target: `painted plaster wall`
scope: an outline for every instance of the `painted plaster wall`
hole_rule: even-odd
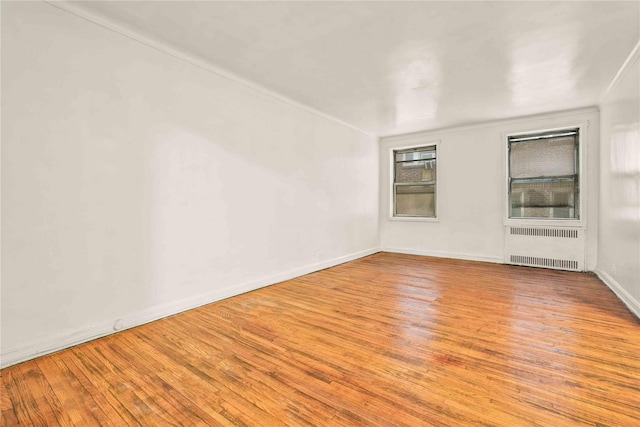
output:
[[[494,262],[503,262],[505,223],[505,155],[507,134],[568,127],[586,124],[587,132],[583,137],[583,145],[585,166],[581,184],[586,213],[584,217],[587,231],[586,270],[593,270],[596,266],[598,217],[598,155],[599,123],[597,109],[593,109],[556,113],[497,122],[383,138],[380,150],[380,195],[381,205],[380,216],[381,248],[389,251]],[[438,183],[437,191],[438,221],[413,221],[390,219],[391,209],[391,195],[390,164],[391,150],[401,147],[425,144],[438,141]]]
[[[598,274],[640,318],[640,52],[637,48],[602,101],[601,110],[600,191],[600,220],[599,233]]]
[[[374,137],[186,62],[42,2],[2,3],[2,353],[4,365],[159,317],[375,252],[378,247],[378,145]]]

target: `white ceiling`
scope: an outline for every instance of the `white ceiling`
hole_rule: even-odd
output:
[[[76,6],[206,61],[214,65],[373,134],[382,135],[463,124],[596,105],[604,92],[640,38],[640,2],[398,2],[219,2],[114,1],[110,2],[73,2]]]

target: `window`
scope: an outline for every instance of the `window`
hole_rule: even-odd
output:
[[[393,187],[393,217],[436,218],[436,145],[427,146],[393,151],[394,176]]]
[[[509,218],[546,219],[580,219],[579,186],[580,182],[579,169],[579,128],[565,130],[508,137],[508,176]]]

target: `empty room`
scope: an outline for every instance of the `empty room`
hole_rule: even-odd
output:
[[[0,425],[7,426],[640,426],[640,1],[467,1],[1,1],[1,170]]]

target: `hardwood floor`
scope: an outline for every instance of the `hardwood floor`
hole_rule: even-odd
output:
[[[27,425],[260,426],[301,425],[326,426],[640,426],[640,323],[598,278],[585,274],[385,253],[378,254],[229,299],[2,370],[1,395],[2,425]]]

